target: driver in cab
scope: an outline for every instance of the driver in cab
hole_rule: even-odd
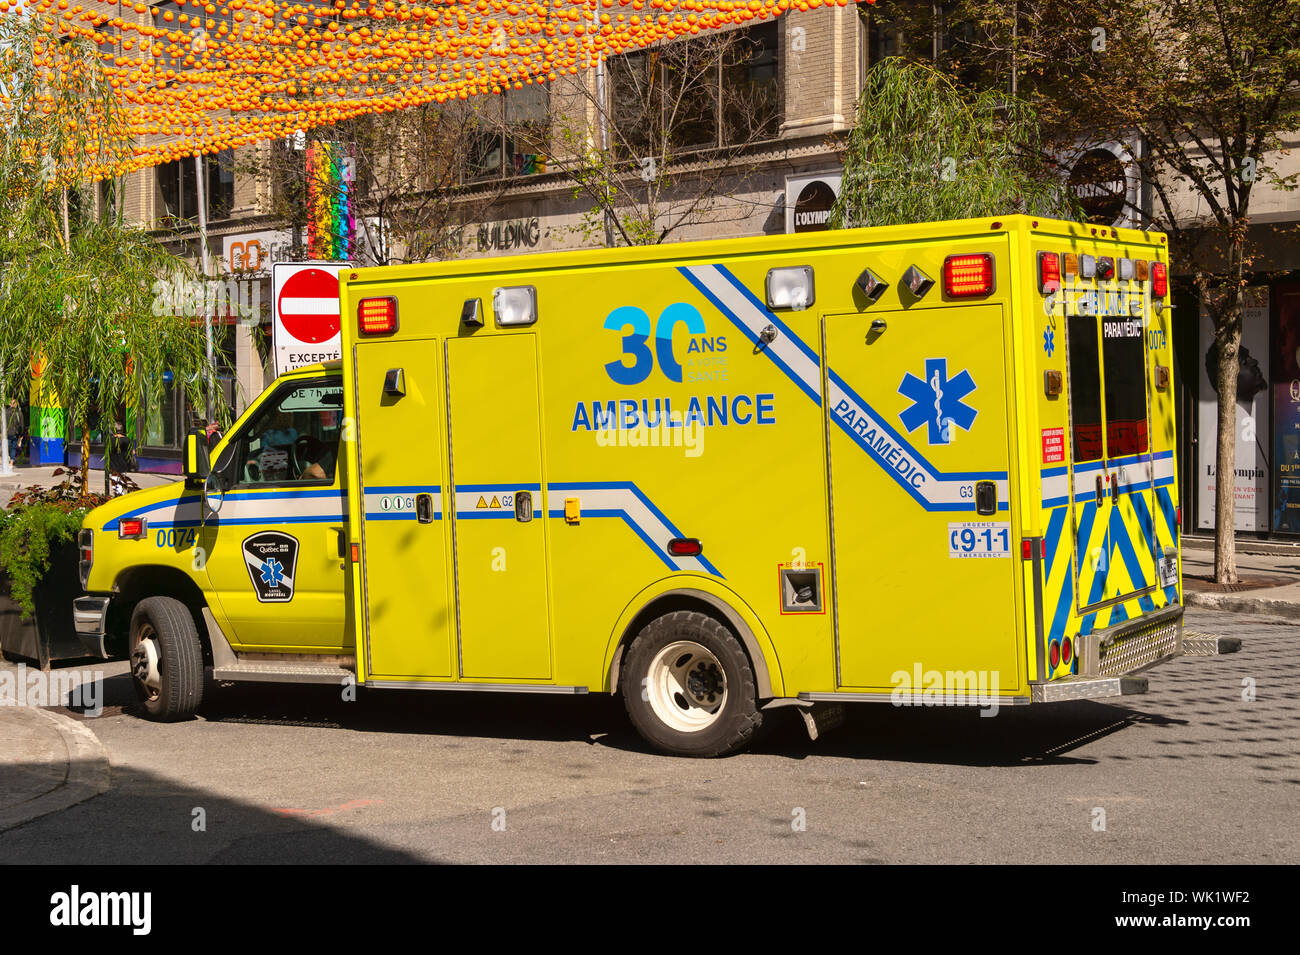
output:
[[[264,419],[264,428],[253,427],[246,438],[247,456],[243,471],[245,480],[255,484],[273,483],[278,481],[331,482],[334,477],[338,451],[337,440],[331,441],[317,435],[335,429],[337,412],[331,408],[287,409],[280,406]]]

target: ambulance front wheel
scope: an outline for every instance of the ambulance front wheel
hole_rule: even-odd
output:
[[[643,738],[657,749],[671,754],[695,757],[714,757],[730,754],[745,746],[761,722],[752,667],[739,641],[723,624],[702,613],[678,610],[654,619],[640,632],[629,647],[622,669],[622,694],[630,720]]]
[[[204,683],[202,648],[192,615],[183,603],[171,597],[152,597],[141,601],[133,612],[130,629],[130,663],[135,690],[149,719],[164,722],[173,722],[192,717],[200,705]]]

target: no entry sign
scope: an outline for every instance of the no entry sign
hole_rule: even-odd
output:
[[[277,376],[295,368],[318,362],[336,360],[341,357],[341,345],[338,274],[351,266],[345,263],[329,262],[295,262],[273,264],[273,343]]]

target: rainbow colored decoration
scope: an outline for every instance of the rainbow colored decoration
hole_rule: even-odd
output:
[[[306,150],[308,193],[308,252],[312,259],[326,261],[347,261],[351,255],[354,230],[354,221],[351,204],[352,174],[352,160],[343,144],[316,140]]]
[[[30,441],[29,464],[34,465],[64,464],[65,414],[53,385],[44,375],[49,360],[42,354],[36,354],[30,360],[31,384],[29,395],[30,419],[29,427]]]

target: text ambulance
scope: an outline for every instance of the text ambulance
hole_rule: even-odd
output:
[[[184,484],[136,492],[91,512],[80,535],[85,595],[75,603],[78,627],[101,652],[122,641],[148,714],[178,719],[198,708],[205,678],[330,683],[371,687],[557,693],[620,692],[632,723],[655,748],[684,755],[723,755],[746,744],[766,706],[864,701],[1006,705],[1118,696],[1146,690],[1142,669],[1183,652],[1167,246],[1161,234],[1017,217],[348,271],[342,278],[343,359],[279,378],[208,454],[191,438]]]

